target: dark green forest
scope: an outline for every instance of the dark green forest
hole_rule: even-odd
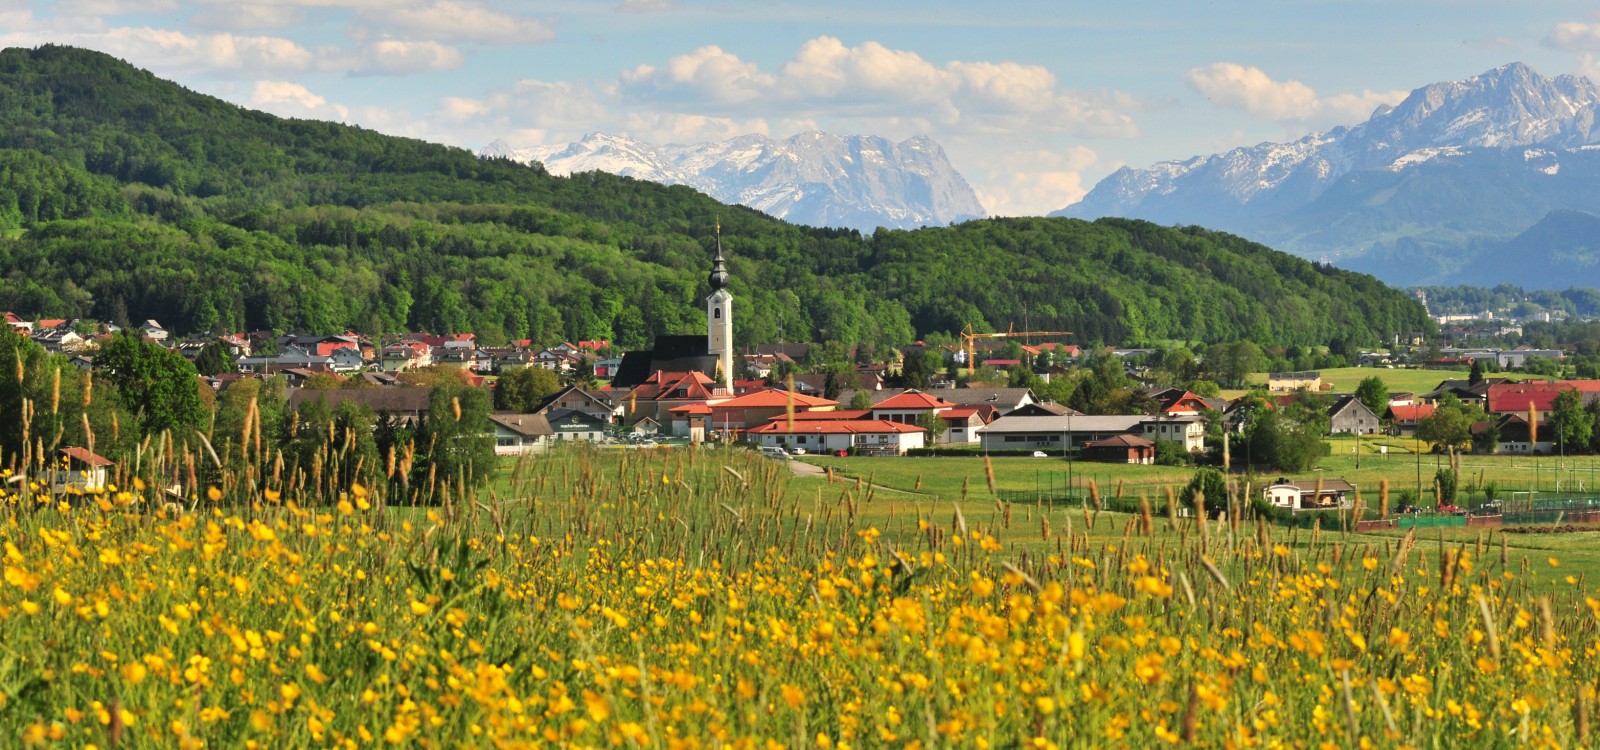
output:
[[[1370,276],[1321,267],[1225,233],[1121,220],[993,219],[931,230],[859,232],[794,226],[742,207],[723,205],[698,192],[594,172],[557,178],[536,167],[479,158],[467,151],[330,123],[277,118],[195,93],[100,53],[51,46],[0,51],[0,305],[19,314],[125,322],[152,318],[180,333],[220,328],[379,333],[402,330],[475,331],[489,345],[509,339],[610,339],[627,348],[645,345],[657,334],[702,331],[705,278],[718,220],[734,279],[738,344],[823,339],[894,346],[936,332],[1024,327],[1075,331],[1082,341],[1131,344],[1169,339],[1319,346],[1339,337],[1369,345],[1430,325],[1420,305]]]

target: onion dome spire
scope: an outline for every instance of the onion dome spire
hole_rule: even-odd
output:
[[[729,276],[726,267],[726,263],[720,240],[720,219],[716,226],[716,252],[713,262],[713,268],[708,277],[709,286],[713,292],[724,289],[728,286]]]

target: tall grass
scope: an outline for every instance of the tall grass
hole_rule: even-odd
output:
[[[886,502],[869,483],[793,479],[785,465],[746,453],[712,450],[572,451],[518,461],[485,490],[457,492],[437,506],[384,505],[377,489],[273,476],[276,459],[256,453],[192,502],[165,504],[148,483],[41,502],[18,491],[3,499],[4,585],[0,587],[0,735],[29,743],[108,747],[372,745],[796,746],[1105,746],[1137,743],[1528,746],[1577,744],[1587,733],[1600,670],[1593,661],[1600,606],[1556,564],[1485,558],[1494,541],[1428,546],[1412,535],[1377,541],[1337,529],[1271,533],[1265,526],[1172,517],[1157,525],[1147,502],[1138,515],[1016,507],[1041,518],[1011,530],[1039,536],[1025,548],[1000,543],[1011,509],[971,518],[958,504],[929,501],[889,515],[864,513]]]

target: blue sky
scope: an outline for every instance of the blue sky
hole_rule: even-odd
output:
[[[780,138],[809,130],[937,139],[992,213],[1007,215],[1044,213],[1070,204],[1112,170],[1300,135],[1365,119],[1372,109],[1429,82],[1466,78],[1511,61],[1525,61],[1546,75],[1573,73],[1600,80],[1600,9],[1591,2],[1309,2],[1010,2],[697,2],[693,0],[522,1],[470,0],[69,0],[54,3],[0,0],[0,41],[6,46],[69,44],[103,50],[201,92],[281,115],[336,120],[476,150],[498,137],[514,146],[565,143],[597,130],[661,143],[715,140],[755,131]]]

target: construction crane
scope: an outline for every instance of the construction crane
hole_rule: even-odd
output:
[[[1010,330],[1006,332],[986,333],[976,333],[969,323],[961,334],[964,349],[966,353],[966,361],[969,377],[974,373],[976,366],[974,343],[976,339],[987,339],[1029,337],[1061,336],[1072,335],[1072,332],[1062,331],[1020,331]]]

